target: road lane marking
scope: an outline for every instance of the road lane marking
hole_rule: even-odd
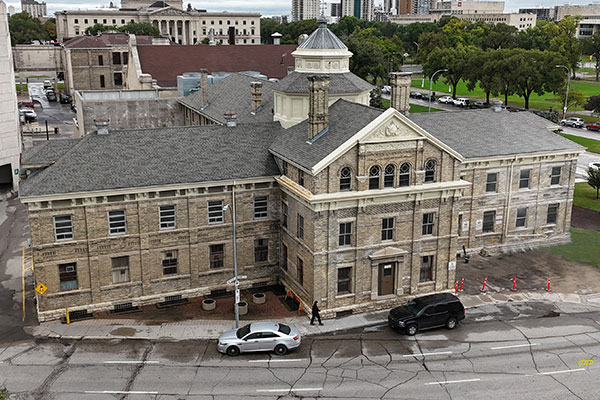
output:
[[[580,368],[576,369],[566,370],[553,371],[540,373],[527,375],[526,376],[545,375],[562,374],[566,373],[579,372],[586,371],[586,368]]]
[[[459,383],[470,382],[474,382],[482,380],[480,378],[476,378],[474,379],[457,380],[449,381],[445,381],[433,382],[425,383],[425,385],[429,385],[446,384]]]
[[[297,362],[306,360],[304,359],[273,359],[271,360],[250,360],[247,362],[252,363],[258,363],[267,362],[265,363],[272,362]]]
[[[540,344],[538,343],[533,343],[529,344],[523,344],[517,345],[505,346],[491,347],[492,350],[506,349],[513,348],[525,347],[536,346]]]
[[[145,394],[158,395],[158,392],[154,391],[86,391],[83,393],[90,394],[135,394],[133,395],[140,394],[140,395]]]
[[[157,364],[161,362],[157,361],[105,361],[102,363],[109,364]]]
[[[291,388],[289,389],[258,389],[255,391],[260,392],[269,392],[273,393],[278,392],[289,392],[310,391],[320,391],[324,388]]]
[[[454,352],[450,351],[445,351],[447,352],[439,352],[425,353],[413,354],[403,355],[403,357],[414,357],[425,356],[440,355],[451,354]]]

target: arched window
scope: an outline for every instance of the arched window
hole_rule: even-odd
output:
[[[340,172],[340,191],[346,191],[351,190],[351,169],[348,167],[344,167]]]
[[[379,189],[380,187],[380,167],[378,166],[372,166],[369,171],[369,189]]]
[[[435,177],[436,161],[434,160],[429,160],[426,162],[425,169],[425,182],[433,182],[435,181]]]
[[[404,163],[400,166],[399,171],[399,187],[403,187],[411,185],[410,184],[410,166],[408,163]]]
[[[384,174],[384,188],[393,187],[394,187],[395,173],[395,166],[390,164],[385,167]]]

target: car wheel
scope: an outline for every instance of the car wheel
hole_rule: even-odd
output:
[[[408,326],[406,330],[408,336],[413,336],[418,332],[418,328],[417,325],[413,324],[412,324]]]
[[[447,320],[446,325],[447,329],[453,329],[457,326],[458,322],[457,319],[452,317]]]
[[[566,126],[566,123],[565,122],[561,122],[562,127],[563,126]]]
[[[226,351],[227,355],[232,356],[232,357],[236,356],[240,354],[240,351],[238,347],[234,346],[229,346]]]
[[[286,346],[282,344],[278,344],[274,349],[275,354],[281,356],[286,354],[288,350]]]

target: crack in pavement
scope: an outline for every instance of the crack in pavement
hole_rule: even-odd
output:
[[[52,371],[38,387],[32,393],[33,398],[36,400],[48,400],[46,393],[44,391],[48,392],[47,388],[48,388],[69,368],[68,362],[71,357],[76,349],[76,344],[72,343],[65,351],[60,362],[55,366]]]
[[[132,375],[127,382],[125,387],[123,391],[125,392],[129,392],[133,386],[135,380],[144,368],[147,360],[155,345],[153,342],[150,342],[146,348],[143,355],[140,363],[136,365],[136,367],[133,372]],[[128,394],[123,394],[120,398],[120,400],[126,400]]]

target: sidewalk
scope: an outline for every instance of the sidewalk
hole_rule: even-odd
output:
[[[80,321],[67,325],[56,321],[43,323],[38,326],[25,327],[25,331],[37,338],[50,338],[74,340],[99,340],[132,339],[159,341],[176,341],[206,339],[217,339],[222,332],[234,327],[234,320],[191,320],[178,322],[164,323],[160,325],[144,325],[140,321],[129,319],[93,319],[95,320]],[[494,293],[474,295],[458,294],[467,310],[493,304],[508,303],[546,302],[553,303],[563,312],[575,312],[583,306],[586,311],[600,311],[600,294],[585,295],[541,292],[523,292],[510,294]],[[309,317],[305,316],[283,318],[277,320],[285,323],[295,325],[303,336],[318,335],[382,324],[387,321],[388,310],[381,310],[329,320],[324,320],[324,326],[310,325]],[[248,322],[243,320],[240,325]]]

